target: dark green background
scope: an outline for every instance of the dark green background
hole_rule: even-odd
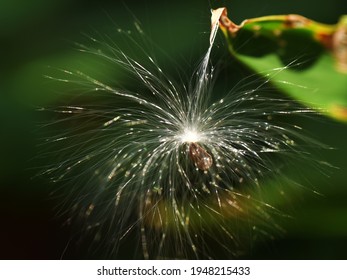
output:
[[[314,0],[292,1],[252,1],[248,0],[218,1],[193,0],[187,1],[103,1],[53,0],[49,1],[37,0],[25,1],[21,0],[1,0],[0,5],[0,113],[1,128],[0,149],[0,259],[56,259],[61,257],[71,234],[56,214],[55,202],[49,198],[49,190],[52,186],[47,178],[35,176],[38,166],[43,163],[36,157],[40,153],[38,124],[46,119],[35,110],[40,106],[54,105],[59,98],[60,86],[44,78],[49,70],[47,66],[67,68],[88,69],[88,61],[83,61],[81,54],[74,50],[74,42],[82,42],[86,40],[82,33],[91,33],[96,30],[101,33],[112,34],[116,28],[133,29],[133,17],[138,18],[147,34],[154,41],[184,69],[193,69],[206,50],[209,33],[210,9],[222,6],[228,7],[230,17],[237,23],[246,18],[275,14],[297,13],[321,22],[335,23],[341,14],[347,14],[347,8],[344,0],[332,0],[320,3]],[[335,148],[334,150],[323,152],[322,157],[340,169],[329,170],[330,177],[316,183],[323,196],[316,196],[309,192],[292,200],[289,206],[296,215],[286,225],[287,233],[277,239],[273,243],[255,247],[249,258],[274,259],[347,259],[347,188],[346,183],[347,161],[347,125],[326,119],[311,126],[312,133],[322,142]],[[226,46],[221,35],[217,40],[217,52],[223,54],[223,59],[228,59]],[[87,258],[77,251],[65,255],[66,258]],[[164,66],[174,72],[175,65],[170,63]]]

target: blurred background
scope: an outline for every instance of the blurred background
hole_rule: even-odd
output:
[[[48,178],[35,176],[42,162],[38,156],[40,152],[39,123],[47,121],[36,109],[42,106],[51,106],[59,102],[61,86],[45,78],[49,74],[49,67],[95,71],[110,71],[92,61],[86,61],[80,52],[76,51],[75,42],[86,42],[85,34],[97,33],[111,35],[119,28],[134,30],[134,18],[138,19],[147,35],[175,62],[164,66],[174,74],[179,64],[182,69],[194,69],[207,49],[210,26],[210,9],[226,5],[230,18],[239,23],[244,19],[266,15],[296,13],[323,23],[336,23],[341,14],[347,14],[347,8],[343,0],[332,0],[318,4],[313,0],[291,1],[264,0],[258,1],[244,0],[216,1],[210,0],[112,1],[53,0],[49,1],[37,0],[24,1],[16,0],[0,0],[0,120],[1,124],[0,153],[0,259],[60,259],[70,238],[69,228],[62,225],[62,220],[56,213],[56,204],[49,196],[52,186]],[[286,232],[269,244],[257,245],[247,258],[258,259],[347,259],[347,144],[347,125],[327,119],[311,125],[310,130],[316,139],[336,149],[322,152],[321,157],[339,169],[329,170],[329,177],[318,178],[312,183],[322,195],[318,196],[308,192],[292,199],[289,206],[296,217],[287,221],[285,226]],[[229,56],[221,35],[216,42],[216,52]],[[63,256],[67,258],[86,258],[81,254],[75,252]],[[232,64],[238,74],[241,66]],[[192,71],[184,74],[190,76]]]

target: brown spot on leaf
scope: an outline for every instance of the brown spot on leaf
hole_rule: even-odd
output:
[[[347,73],[347,22],[343,22],[342,24],[339,24],[334,34],[333,33],[332,41],[333,53],[335,57],[337,65],[337,70],[343,73]]]
[[[336,118],[345,121],[347,121],[347,107],[344,107],[340,105],[332,105],[330,110],[332,115]]]
[[[274,29],[273,32],[274,36],[278,37],[282,35],[282,30],[278,29]]]
[[[308,25],[308,24],[312,21],[300,15],[294,14],[288,14],[290,15],[286,15],[285,19],[284,24],[286,28],[302,28]]]
[[[332,33],[321,32],[317,32],[315,36],[315,39],[323,45],[326,49],[331,50],[333,49],[333,45],[332,41],[333,35]]]
[[[229,33],[232,34],[236,33],[242,26],[240,25],[238,25],[231,21],[227,16],[227,11],[228,10],[224,9],[222,14],[221,15],[219,20],[220,24],[220,27],[228,30]]]

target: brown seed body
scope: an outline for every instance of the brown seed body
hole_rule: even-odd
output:
[[[211,166],[213,162],[212,157],[210,154],[199,145],[197,143],[191,142],[189,145],[189,153],[190,157],[194,163],[199,169],[204,171],[209,169]]]

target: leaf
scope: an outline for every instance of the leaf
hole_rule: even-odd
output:
[[[221,15],[219,19],[220,27],[226,37],[229,49],[233,56],[260,74],[269,73],[269,69],[276,69],[274,84],[293,98],[311,107],[319,108],[324,113],[336,119],[347,122],[347,16],[342,16],[339,22],[335,25],[327,25],[316,22],[299,15],[292,14],[286,15],[276,15],[244,20],[240,25],[233,23],[227,16],[226,8],[217,9]]]

